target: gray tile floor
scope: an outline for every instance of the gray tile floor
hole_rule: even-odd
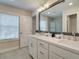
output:
[[[28,54],[28,48],[21,48],[23,49],[19,49],[12,51],[0,54],[0,59],[31,59]]]

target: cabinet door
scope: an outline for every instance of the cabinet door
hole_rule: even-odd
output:
[[[28,46],[28,39],[27,41],[28,37],[28,36],[31,32],[32,28],[31,24],[32,26],[32,21],[30,16],[21,16],[20,19],[20,47],[24,47]],[[28,29],[28,27],[29,27],[29,28]]]
[[[57,53],[50,52],[49,57],[49,59],[64,59],[64,58],[56,54]]]
[[[29,42],[29,54],[32,55],[33,54],[32,49],[33,51],[32,42],[32,37],[29,36],[29,40],[28,38]]]
[[[71,52],[69,51],[65,52],[67,54],[64,55],[65,59],[79,59],[79,55]]]
[[[32,52],[33,50],[33,55],[34,59],[37,59],[37,43],[38,45],[37,40],[35,37],[33,40],[33,48]]]
[[[48,50],[47,50],[43,48],[39,49],[38,50],[38,59],[48,59]]]
[[[30,42],[29,45],[30,43],[29,51],[31,56],[35,59],[37,59],[37,39],[33,38],[30,38]]]

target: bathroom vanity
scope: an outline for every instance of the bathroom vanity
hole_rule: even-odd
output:
[[[47,37],[43,35],[30,35],[29,38],[29,55],[30,55],[35,59],[79,59],[79,41],[75,41],[66,39],[58,39],[54,37]]]
[[[29,38],[29,49],[30,53],[29,54],[35,59],[79,59],[79,38],[74,37],[76,36],[75,33],[78,33],[78,37],[79,35],[79,0],[57,0],[60,1],[64,1],[60,3],[59,2],[55,3],[47,8],[47,9],[44,10],[39,12],[36,22],[36,31],[37,29],[39,33],[40,32],[45,33],[43,32],[49,33],[49,32],[53,34],[56,33],[58,33],[63,34],[65,31],[65,34],[69,35],[67,36],[64,35],[66,38],[59,38],[53,37],[42,35],[30,35]],[[66,37],[70,37],[68,38]],[[72,36],[69,36],[70,35]]]

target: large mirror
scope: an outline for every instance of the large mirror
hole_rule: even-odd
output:
[[[52,7],[47,9],[44,11],[40,13],[40,31],[44,31],[53,32],[79,32],[79,26],[78,28],[79,24],[79,0],[65,0],[65,1],[58,4]]]

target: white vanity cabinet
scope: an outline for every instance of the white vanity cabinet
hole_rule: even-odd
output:
[[[37,54],[38,56],[37,51],[37,43],[38,45],[37,41],[38,42],[36,38],[32,37],[30,37],[29,40],[29,54],[35,59],[37,59]]]
[[[58,44],[58,43],[51,42],[51,43],[38,38],[38,37],[30,37],[30,39],[29,40],[31,41],[29,43],[30,44],[29,51],[31,56],[35,59],[79,59],[79,54],[78,53],[75,53],[76,50],[73,51],[71,48],[69,48],[67,46],[65,47],[64,45],[63,46]],[[64,47],[63,47],[64,46]],[[73,47],[74,48],[74,47]]]
[[[38,59],[48,59],[48,43],[38,40]]]

